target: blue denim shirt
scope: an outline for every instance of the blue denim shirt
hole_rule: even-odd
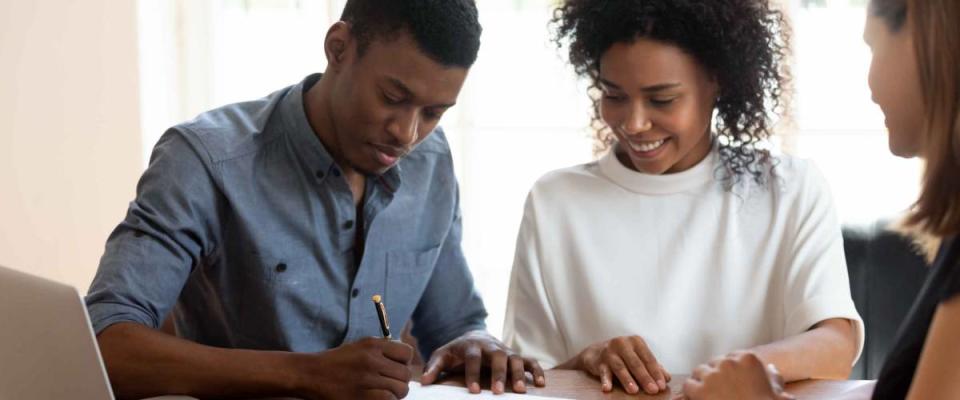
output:
[[[95,332],[99,333],[112,324],[127,320],[158,329],[171,310],[178,336],[217,347],[317,352],[365,337],[381,335],[371,295],[382,294],[395,333],[410,320],[424,356],[470,329],[484,329],[485,310],[462,254],[458,190],[448,144],[440,127],[386,174],[368,177],[360,227],[352,193],[340,170],[307,123],[302,93],[320,78],[313,74],[300,83],[262,99],[215,109],[168,130],[157,143],[126,216],[110,236],[86,302]],[[365,248],[361,256],[354,248],[357,229],[363,229]]]

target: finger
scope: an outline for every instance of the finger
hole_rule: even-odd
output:
[[[497,350],[490,353],[491,385],[491,391],[496,394],[501,394],[504,392],[508,365],[508,356],[503,350]]]
[[[382,351],[384,356],[392,360],[405,364],[409,364],[413,356],[413,348],[405,343],[397,341],[393,341],[385,340],[382,346]]]
[[[508,366],[510,373],[510,379],[512,382],[512,388],[515,393],[526,393],[526,374],[524,366],[524,361],[522,357],[515,355],[511,355],[508,360]]]
[[[665,378],[667,382],[671,382],[672,380],[672,374],[670,374],[664,367],[663,371]]]
[[[664,366],[658,363],[654,368],[656,372],[654,376],[661,391],[666,390],[667,388],[667,383],[671,380],[667,377],[669,376]]]
[[[482,363],[481,352],[480,348],[474,345],[467,348],[464,355],[465,379],[465,383],[469,391],[475,394],[481,392],[479,381]]]
[[[391,398],[402,398],[406,396],[409,390],[409,384],[408,382],[380,376],[367,380],[365,380],[363,385],[368,389],[386,391],[391,395]]]
[[[385,377],[408,383],[412,377],[412,373],[408,365],[399,363],[388,359],[382,359],[377,365],[376,367],[379,374]]]
[[[612,392],[612,374],[609,367],[605,364],[601,363],[599,367],[599,373],[601,384],[601,390],[604,392]]]
[[[632,351],[629,351],[622,356],[627,366],[629,371],[643,390],[649,394],[655,394],[659,392],[660,388],[652,376],[644,363],[636,353]]]
[[[690,378],[691,378],[697,381],[702,381],[705,375],[709,373],[713,368],[713,367],[707,364],[702,364],[693,369]]]
[[[524,359],[524,369],[531,372],[533,374],[534,380],[535,385],[539,387],[544,387],[546,383],[545,376],[544,372],[538,361],[531,359]]]
[[[445,370],[452,367],[452,355],[446,349],[438,349],[430,359],[427,365],[425,372],[421,377],[421,384],[428,385],[434,383],[439,378],[439,374]]]
[[[686,399],[694,400],[700,398],[701,392],[703,387],[703,383],[701,381],[690,378],[688,378],[684,383],[682,387],[682,392]]]
[[[638,337],[635,341],[637,346],[635,348],[639,350],[638,353],[640,357],[643,361],[651,377],[655,382],[659,390],[665,390],[667,381],[663,371],[663,368],[644,341]]]
[[[625,389],[626,392],[630,394],[635,394],[639,392],[639,387],[622,359],[617,355],[610,355],[605,362],[609,367],[614,376],[616,377]]]

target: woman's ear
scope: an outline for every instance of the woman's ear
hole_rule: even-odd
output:
[[[338,72],[348,60],[349,56],[349,49],[352,44],[352,35],[349,24],[343,21],[338,21],[329,28],[326,35],[324,43],[324,49],[329,69],[333,72]]]
[[[700,81],[705,84],[706,96],[703,97],[706,99],[710,99],[713,103],[712,105],[714,108],[720,99],[721,93],[719,82],[715,75],[711,74],[707,74],[704,81]]]

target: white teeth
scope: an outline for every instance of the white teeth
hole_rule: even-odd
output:
[[[655,150],[661,146],[665,143],[666,139],[662,139],[654,142],[646,142],[642,143],[628,142],[629,146],[634,150],[638,152],[649,152]]]

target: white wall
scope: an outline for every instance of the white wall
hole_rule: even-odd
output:
[[[74,285],[84,294],[96,269],[106,237],[125,212],[127,202],[131,200],[142,165],[138,85],[136,3],[132,1],[100,0],[0,0],[0,178],[0,264]]]

